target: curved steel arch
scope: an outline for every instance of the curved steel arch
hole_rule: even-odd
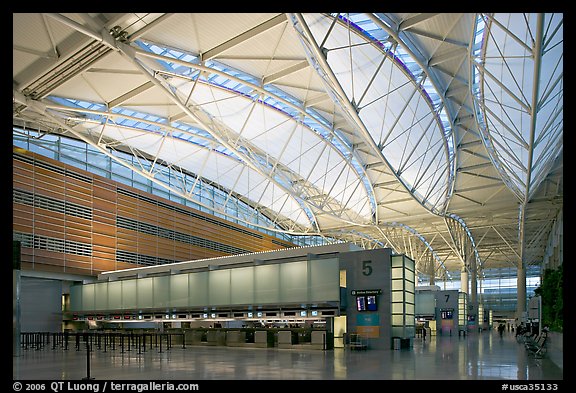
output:
[[[528,202],[539,184],[547,174],[562,147],[563,123],[563,55],[562,46],[563,18],[554,14],[519,14],[504,14],[509,20],[501,20],[497,14],[478,14],[476,21],[471,66],[473,81],[470,87],[477,114],[477,123],[492,162],[499,171],[504,182],[523,204]]]
[[[143,170],[143,168],[135,166],[110,153],[107,149],[113,147],[101,140],[97,141],[87,137],[81,132],[74,129],[71,125],[66,123],[66,112],[63,119],[50,112],[63,113],[58,111],[89,113],[93,115],[99,115],[107,117],[125,117],[125,115],[106,112],[102,112],[80,108],[76,108],[53,104],[49,102],[45,103],[27,98],[17,92],[14,92],[15,100],[25,105],[29,108],[50,118],[62,128],[66,130],[120,164],[139,174],[145,178],[173,192],[179,196],[211,209],[213,208],[191,198],[191,190],[185,192],[180,189],[172,187],[157,179],[152,172]],[[234,219],[242,221],[249,225],[277,232],[292,234],[307,234],[307,232],[301,228],[297,230],[296,227],[288,230],[282,230],[275,227],[265,226],[249,221],[245,221],[241,218],[236,216],[232,216],[224,211],[219,212],[219,213]],[[162,128],[174,128],[166,126],[162,123]],[[73,122],[78,124],[78,119],[74,119]],[[183,132],[179,128],[178,132]],[[261,206],[257,209],[263,209]],[[271,211],[270,208],[265,210]],[[291,219],[290,222],[295,224]],[[137,120],[143,121],[141,118]],[[314,233],[318,232],[315,229]],[[278,214],[278,212],[273,213]]]
[[[451,280],[452,278],[449,272],[443,262],[427,240],[415,229],[405,224],[394,222],[385,222],[376,227],[385,242],[371,235],[355,230],[348,230],[344,229],[331,231],[325,235],[333,238],[344,239],[360,245],[364,247],[370,246],[370,248],[381,247],[387,247],[392,248],[395,252],[408,254],[418,265],[424,253],[415,256],[413,250],[408,250],[411,251],[406,253],[407,249],[398,244],[391,238],[390,234],[386,234],[382,227],[386,227],[394,229],[398,229],[416,239],[424,246],[425,252],[429,253],[431,256],[444,271],[444,276]],[[430,272],[424,272],[426,275]]]
[[[426,73],[428,79],[430,79],[436,93],[442,101],[442,105],[435,110],[440,112],[444,107],[448,113],[447,118],[449,125],[449,132],[444,134],[450,134],[450,136],[446,135],[447,143],[448,147],[447,151],[449,164],[449,178],[446,199],[450,199],[455,186],[455,176],[458,151],[454,145],[454,119],[457,115],[451,112],[451,106],[446,104],[447,101],[446,94],[447,89],[443,86],[436,74],[433,70],[421,56],[417,54],[411,43],[400,37],[401,32],[397,32],[386,23],[384,22],[385,14],[379,13],[369,13],[369,18],[398,42],[409,54],[420,67],[422,71]],[[438,212],[445,213],[448,203],[444,204],[445,209]]]
[[[224,71],[222,68],[228,69],[228,66],[208,66],[204,64],[199,64],[187,62],[177,59],[160,55],[132,47],[130,47],[136,57],[140,56],[153,59],[162,62],[168,62],[200,70],[200,71],[222,76],[241,84],[260,94],[272,97],[277,101],[297,112],[303,119],[308,118],[314,119],[317,125],[323,129],[326,135],[321,133],[313,127],[306,125],[307,129],[320,135],[327,145],[333,148],[342,158],[346,165],[354,171],[359,179],[363,184],[372,210],[371,215],[372,221],[376,223],[377,217],[377,206],[372,185],[368,180],[365,166],[356,163],[361,163],[357,153],[348,142],[326,125],[327,121],[317,115],[314,115],[305,109],[303,103],[301,107],[265,88],[254,83],[249,82],[244,78],[240,78],[229,72]],[[280,110],[297,121],[305,124],[304,121],[296,120],[294,116],[277,107],[273,107]],[[174,75],[180,78],[190,78],[183,75]],[[223,87],[214,84],[215,87]],[[238,92],[239,96],[244,94]]]
[[[342,108],[343,112],[352,124],[356,127],[363,142],[370,149],[370,154],[386,165],[397,180],[409,193],[416,201],[426,209],[440,214],[445,210],[448,198],[444,198],[441,210],[429,205],[426,201],[428,196],[422,198],[415,194],[416,190],[415,185],[409,186],[396,168],[390,163],[372,137],[370,132],[360,117],[358,110],[353,103],[348,100],[346,94],[328,62],[323,49],[319,46],[302,15],[298,14],[288,14],[295,30],[298,34],[309,61],[323,81],[334,102]],[[444,194],[448,195],[453,186],[453,178],[454,160],[449,159],[447,139],[443,132],[441,138],[444,142],[449,170],[449,178],[446,183],[451,185],[444,190]],[[413,94],[422,90],[421,81],[417,82],[412,76],[408,76],[416,88]],[[427,101],[430,106],[430,111],[436,119],[435,111],[431,103]],[[425,170],[416,183],[426,176],[427,171]],[[395,65],[406,73],[407,69]],[[437,118],[439,126],[443,129],[441,122]],[[388,56],[384,50],[384,60]],[[373,42],[375,46],[382,50],[378,45]],[[338,17],[334,17],[334,24]],[[435,182],[439,181],[439,177]],[[408,157],[412,155],[413,151]]]
[[[264,153],[260,154],[254,147],[240,149],[236,146],[231,144],[228,131],[224,132],[227,128],[213,117],[201,110],[192,108],[181,100],[166,81],[160,77],[161,72],[144,64],[137,59],[138,55],[172,63],[179,63],[191,68],[195,68],[212,73],[223,75],[230,79],[234,79],[262,93],[272,96],[273,94],[261,87],[247,83],[245,79],[238,78],[215,68],[183,61],[170,57],[161,56],[130,46],[124,36],[114,29],[113,40],[108,37],[102,37],[97,33],[92,32],[88,29],[61,15],[51,15],[61,22],[97,40],[118,52],[147,77],[149,81],[158,87],[185,113],[200,124],[222,144],[239,157],[251,168],[265,177],[297,199],[299,194],[280,182],[270,171],[270,166],[261,166],[270,159]],[[372,209],[371,220],[376,216],[375,202],[370,183],[363,180],[366,178],[363,167],[351,164],[352,160],[356,160],[356,153],[343,143],[335,144],[325,140],[326,144],[330,146],[341,155],[344,164],[352,170],[364,186]],[[305,111],[287,100],[277,96],[274,98],[297,110],[305,116],[314,117]],[[324,125],[323,122],[318,122],[336,138],[340,138]],[[342,212],[346,209],[333,209],[333,211],[324,211],[328,214],[333,214],[335,210]],[[343,145],[347,148],[349,154],[345,155],[342,151]],[[281,168],[278,162],[272,168]],[[318,221],[313,219],[313,226],[317,225]],[[250,146],[247,142],[242,146]],[[292,173],[286,170],[282,173]],[[306,205],[309,201],[303,200]]]

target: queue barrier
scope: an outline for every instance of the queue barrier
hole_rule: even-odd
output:
[[[165,350],[170,350],[173,346],[173,341],[180,342],[185,349],[185,340],[181,339],[183,332],[144,332],[124,331],[120,332],[110,331],[83,331],[71,332],[70,331],[51,333],[47,332],[21,333],[21,347],[23,350],[36,349],[42,349],[46,347],[50,347],[54,350],[59,349],[67,350],[73,346],[76,351],[80,351],[84,348],[83,344],[85,341],[90,348],[95,348],[104,352],[118,350],[122,353],[130,351],[145,352],[148,345],[150,350],[154,348],[161,352]]]
[[[68,350],[72,348],[77,351],[83,350],[85,341],[89,347],[102,352],[115,351],[122,353],[135,351],[139,354],[155,348],[159,352],[168,351],[175,346],[200,345],[242,347],[293,349],[302,348],[325,350],[334,348],[334,334],[323,330],[305,329],[262,329],[194,328],[192,329],[172,329],[164,332],[153,330],[149,331],[136,329],[120,330],[70,331],[52,333],[48,332],[21,332],[21,348],[25,350],[38,350],[46,348]]]

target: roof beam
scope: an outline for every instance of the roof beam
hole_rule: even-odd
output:
[[[406,30],[410,29],[410,28],[427,20],[439,14],[437,13],[421,13],[417,15],[409,18],[399,23],[398,29],[399,31]]]
[[[440,55],[436,55],[430,58],[427,64],[432,67],[449,60],[455,58],[464,56],[468,53],[467,48],[461,47],[457,47],[452,50],[448,51]]]
[[[312,107],[319,104],[320,103],[330,99],[330,98],[327,94],[323,93],[314,98],[308,99],[304,102],[304,107]]]
[[[273,18],[241,34],[201,54],[202,61],[210,60],[217,57],[224,52],[248,40],[253,38],[262,33],[274,27],[287,21],[286,14],[279,14]]]
[[[442,42],[445,42],[456,46],[463,47],[467,49],[468,47],[468,43],[466,42],[459,41],[441,36],[427,31],[415,29],[410,29],[409,32],[418,35]]]
[[[147,81],[147,82],[120,96],[113,100],[108,103],[108,108],[112,108],[122,104],[122,103],[147,90],[155,85],[151,81]]]
[[[284,69],[273,74],[271,74],[263,78],[262,84],[265,85],[272,83],[275,81],[293,73],[297,72],[308,67],[309,67],[308,61],[304,60],[296,64],[294,64]]]

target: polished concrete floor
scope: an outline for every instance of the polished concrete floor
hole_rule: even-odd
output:
[[[13,356],[13,380],[80,380],[89,377],[97,380],[378,380],[563,380],[563,370],[548,358],[534,359],[521,344],[515,340],[513,333],[505,333],[503,339],[495,332],[482,332],[464,337],[454,336],[428,336],[426,340],[416,337],[411,349],[353,351],[341,348],[330,350],[224,347],[210,346],[173,346],[170,350],[153,348],[139,354],[134,350],[122,352],[117,348],[113,351],[93,350],[88,364],[85,350],[76,351],[73,346],[67,350],[50,348],[22,350],[19,356]]]

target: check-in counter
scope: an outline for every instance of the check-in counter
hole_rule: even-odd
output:
[[[226,331],[225,331],[218,329],[210,329],[208,330],[207,331],[207,345],[218,346],[225,346],[226,344]]]
[[[327,336],[326,331],[312,331],[311,334],[311,349],[328,349],[328,347]]]
[[[279,330],[278,333],[278,348],[282,349],[291,348],[292,348],[295,343],[294,339],[295,335],[293,331],[289,330]]]
[[[263,348],[274,347],[274,332],[266,330],[258,330],[254,332],[254,346],[259,348]]]
[[[235,330],[231,330],[226,332],[226,345],[229,346],[245,346],[246,342],[246,332],[244,331]]]
[[[186,330],[185,332],[185,336],[186,344],[193,345],[199,345],[203,342],[203,337],[206,333],[206,332],[202,330],[198,330],[194,329],[195,330]]]

